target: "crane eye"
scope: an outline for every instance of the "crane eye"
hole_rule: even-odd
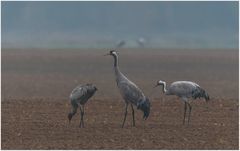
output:
[[[112,50],[111,49],[110,54],[114,54],[115,53],[116,55],[117,51],[116,50]]]

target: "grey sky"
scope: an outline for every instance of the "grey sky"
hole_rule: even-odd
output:
[[[70,47],[74,48],[83,47],[114,47],[117,42],[122,39],[126,40],[127,47],[137,47],[136,39],[143,37],[147,40],[146,47],[175,48],[238,48],[238,2],[155,2],[80,2],[15,2],[8,2],[2,2],[2,47],[55,47],[53,48]]]

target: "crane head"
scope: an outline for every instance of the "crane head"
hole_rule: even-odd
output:
[[[154,87],[154,88],[160,85],[165,85],[167,83],[161,80],[158,81],[157,82],[157,83]]]
[[[112,55],[113,56],[117,56],[117,51],[115,50],[110,50],[112,51],[108,51],[110,52],[104,55],[105,56]]]
[[[94,86],[95,91],[97,91],[98,90],[96,86]]]
[[[208,102],[210,98],[207,92],[205,90],[204,92],[204,97],[206,101],[207,102]]]
[[[68,115],[69,123],[70,123],[73,115],[70,113]]]
[[[139,109],[143,111],[144,115],[143,114],[143,119],[145,119],[145,121],[148,117],[150,113],[150,102],[148,98],[146,96],[145,100],[141,100],[137,105],[137,109]]]

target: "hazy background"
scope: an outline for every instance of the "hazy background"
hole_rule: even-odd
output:
[[[118,42],[122,40],[126,41],[125,47],[133,48],[139,46],[136,40],[143,36],[145,43],[145,47],[152,48],[238,48],[238,2],[161,2],[69,2],[25,2],[1,2],[2,14],[2,47],[5,48],[94,48],[104,48],[115,47]]]

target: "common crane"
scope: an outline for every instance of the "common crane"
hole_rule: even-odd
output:
[[[137,39],[137,41],[138,45],[142,48],[144,48],[144,47],[146,43],[146,42],[145,38],[141,37]]]
[[[112,50],[107,54],[104,56],[111,55],[114,59],[114,71],[116,79],[116,82],[119,89],[122,97],[125,101],[125,112],[123,121],[122,126],[123,129],[125,122],[127,114],[128,105],[130,104],[132,109],[133,126],[135,126],[135,120],[134,109],[133,105],[137,106],[137,109],[139,109],[143,111],[144,115],[143,114],[143,119],[147,119],[149,115],[150,111],[150,102],[149,100],[137,86],[136,84],[135,84],[131,81],[123,74],[121,72],[118,66],[118,56],[116,51]]]
[[[81,115],[80,123],[79,127],[84,127],[84,123],[83,119],[84,113],[84,106],[87,101],[92,97],[97,90],[96,86],[95,86],[92,84],[86,84],[84,85],[80,85],[78,86],[74,89],[73,90],[70,95],[70,102],[72,107],[72,111],[68,114],[69,123],[74,115],[76,114],[78,106],[79,106],[80,110],[80,117]]]
[[[181,100],[185,103],[184,108],[184,113],[183,124],[185,123],[185,119],[187,107],[188,104],[189,110],[188,119],[188,123],[189,125],[191,110],[192,108],[189,102],[188,103],[189,98],[193,98],[194,99],[203,97],[207,102],[209,100],[209,96],[208,93],[197,84],[193,82],[189,81],[179,81],[173,82],[167,89],[166,82],[159,80],[161,81],[158,81],[156,86],[154,87],[161,86],[162,86],[163,93],[167,95],[175,95],[181,98]]]
[[[122,48],[125,44],[126,46],[126,41],[122,40],[116,43],[118,44],[115,46],[118,48]]]

